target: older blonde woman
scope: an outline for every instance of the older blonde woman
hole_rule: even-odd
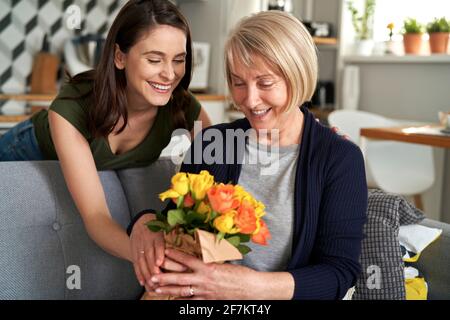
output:
[[[266,220],[272,236],[267,247],[255,247],[239,264],[205,264],[201,260],[173,250],[166,250],[166,256],[184,265],[192,271],[188,273],[173,272],[152,276],[157,293],[200,299],[341,299],[354,284],[360,271],[359,258],[364,224],[366,220],[367,194],[363,158],[358,147],[317,122],[309,111],[302,105],[312,97],[317,79],[317,55],[313,41],[306,29],[295,17],[283,12],[269,11],[254,15],[241,21],[232,32],[226,44],[225,53],[227,81],[234,103],[245,115],[245,119],[203,130],[204,137],[213,131],[221,133],[223,138],[222,148],[214,153],[214,163],[207,159],[211,139],[196,138],[180,171],[197,173],[207,169],[217,181],[239,183],[266,205]],[[275,159],[277,169],[262,175],[268,163],[249,163],[248,159],[267,147],[271,148],[269,159]],[[245,139],[237,139],[228,132],[244,132],[249,130],[256,132],[255,138],[247,134]]]

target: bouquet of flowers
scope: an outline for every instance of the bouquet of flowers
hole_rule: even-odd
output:
[[[176,204],[176,208],[164,213],[156,213],[156,219],[147,223],[148,228],[154,232],[164,231],[166,247],[173,248],[201,258],[205,263],[214,262],[221,262],[242,259],[242,255],[252,251],[245,243],[250,241],[262,245],[266,245],[271,236],[266,224],[262,218],[265,214],[265,205],[258,201],[240,185],[216,183],[213,176],[204,170],[197,174],[179,172],[170,179],[172,184],[170,189],[160,194],[159,198],[163,201],[170,199]]]

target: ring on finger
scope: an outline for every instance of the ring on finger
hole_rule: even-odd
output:
[[[193,288],[191,284],[189,287],[189,296],[194,296],[195,294],[194,288]]]

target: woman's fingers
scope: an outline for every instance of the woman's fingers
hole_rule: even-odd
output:
[[[155,286],[161,287],[162,286],[184,286],[195,285],[199,280],[197,276],[192,273],[160,273],[162,274],[153,275],[151,280]]]
[[[176,262],[168,258],[167,257],[164,261],[163,265],[161,267],[168,271],[177,272],[184,272],[188,270],[188,269],[186,266]]]
[[[164,262],[165,254],[164,252],[165,248],[164,238],[163,237],[160,237],[156,238],[154,243],[155,255],[155,263],[158,267],[162,266],[163,262]]]
[[[341,133],[339,130],[340,129],[336,127],[332,127],[331,130],[342,137],[347,140],[350,140],[350,137],[346,134]]]
[[[145,279],[142,274],[138,265],[138,263],[134,262],[133,265],[136,276],[141,286],[144,286],[145,284]]]
[[[139,259],[138,259],[141,272],[143,275],[146,283],[152,284],[151,283],[151,278],[152,276],[150,271],[148,268],[148,260],[153,258],[147,258],[147,251],[149,255],[153,256],[153,252],[149,252],[154,250],[151,250],[147,249],[146,251],[142,252],[142,251],[139,253],[140,255]]]
[[[204,263],[199,259],[191,255],[182,252],[178,250],[166,249],[165,252],[166,256],[174,260],[174,261],[184,265],[188,267],[188,268],[192,270],[196,270],[204,266]]]
[[[189,286],[183,285],[185,286],[168,286],[160,287],[156,288],[155,292],[159,295],[168,295],[183,298],[192,298],[200,295],[200,292],[193,286],[187,285]]]

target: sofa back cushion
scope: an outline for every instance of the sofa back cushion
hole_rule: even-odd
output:
[[[142,289],[137,282],[132,265],[127,261],[113,257],[105,252],[92,241],[87,234],[80,216],[68,191],[58,162],[54,161],[44,162],[0,162],[0,175],[2,179],[0,186],[0,299],[134,299],[140,295]],[[113,218],[124,228],[128,225],[130,218],[128,205],[119,180],[115,172],[99,172],[99,174]]]
[[[178,171],[179,166],[174,163],[170,157],[160,157],[158,161],[147,167],[121,170],[117,172],[127,199],[130,213],[133,216],[145,209],[161,210],[165,207],[165,203],[161,202],[158,195],[170,187],[172,176]]]
[[[423,274],[428,286],[428,300],[450,300],[450,274],[449,270],[450,262],[450,224],[428,219],[424,219],[420,224],[432,228],[442,229],[443,231],[440,237],[428,246],[421,254],[417,262],[412,265]]]

